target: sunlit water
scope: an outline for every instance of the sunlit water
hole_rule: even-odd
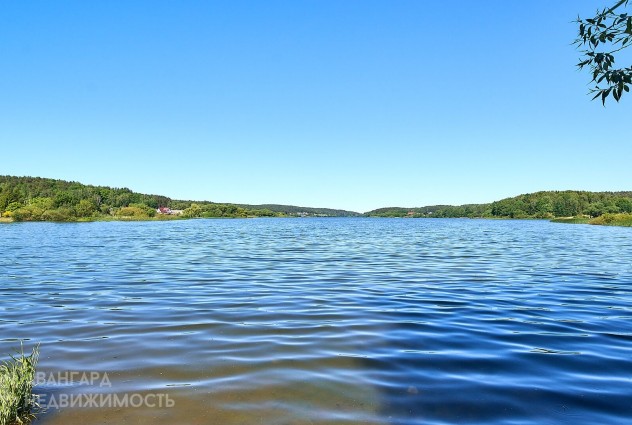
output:
[[[35,391],[50,400],[63,394],[168,394],[174,407],[124,406],[50,408],[35,422],[42,424],[406,424],[625,424],[632,419],[632,229],[528,221],[364,219],[253,219],[59,224],[33,223],[0,225],[0,351],[5,359],[24,338],[26,347],[41,342],[40,371],[54,378],[37,386]],[[64,370],[106,374],[112,386],[59,379]]]

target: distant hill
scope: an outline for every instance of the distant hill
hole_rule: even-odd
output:
[[[262,209],[294,216],[310,216],[333,217],[356,217],[363,215],[361,213],[343,210],[324,208],[303,207],[283,205],[273,204],[252,205],[242,204],[237,205],[243,208],[259,210]]]
[[[485,204],[472,204],[457,206],[447,206],[443,205],[414,208],[391,207],[378,209],[365,213],[365,216],[376,217],[465,217],[476,218],[480,217],[499,218],[549,218],[579,216],[597,217],[607,213],[632,213],[632,191],[620,192],[595,192],[566,190],[568,191],[544,191],[516,196]]]
[[[18,221],[70,221],[115,218],[124,219],[142,219],[156,217],[164,219],[182,217],[188,218],[199,217],[259,217],[282,216],[358,216],[358,213],[339,210],[278,205],[240,205],[199,201],[175,200],[163,195],[142,194],[126,188],[115,188],[104,186],[87,185],[77,182],[36,177],[0,176],[0,216]],[[156,212],[161,207],[165,214]]]
[[[0,176],[0,217],[20,221],[72,221],[102,219],[144,219],[154,217],[162,219],[204,217],[264,217],[287,216],[354,217],[362,215],[356,212],[324,208],[303,207],[273,204],[254,205],[217,203],[206,201],[175,200],[163,195],[155,195],[138,193],[126,188],[87,185],[76,182],[35,177]],[[370,217],[444,217],[535,218],[577,217],[582,216],[599,217],[605,214],[632,213],[632,191],[620,192],[546,191],[520,195],[485,204],[470,204],[457,206],[439,205],[412,208],[394,207],[376,209],[363,215]]]

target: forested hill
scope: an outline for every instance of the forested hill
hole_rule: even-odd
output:
[[[475,204],[456,206],[430,206],[418,208],[406,208],[396,207],[379,209],[368,212],[365,216],[384,217],[462,217],[517,218],[547,218],[581,216],[597,217],[607,213],[632,213],[632,192],[599,192],[577,191],[543,191],[534,193],[521,195],[486,204]]]
[[[87,185],[76,182],[35,177],[0,176],[0,216],[18,221],[66,221],[87,220],[103,218],[145,218],[157,216],[156,210],[161,207],[179,211],[180,216],[188,218],[197,217],[310,216],[350,216],[359,214],[347,211],[277,205],[268,205],[256,206],[215,203],[207,201],[195,201],[175,200],[163,195],[151,195],[134,192],[127,188],[115,188],[104,186]],[[175,216],[165,216],[161,218],[172,218]]]
[[[87,185],[76,182],[33,177],[0,176],[0,216],[18,221],[70,221],[106,218],[145,218],[155,216],[157,208],[164,207],[179,211],[181,217],[240,217],[283,216],[359,216],[359,213],[341,210],[268,204],[264,205],[245,205],[227,204],[199,201],[174,200],[162,195],[151,195],[134,192],[129,189]],[[436,205],[417,208],[394,207],[377,209],[364,214],[368,216],[389,217],[452,217],[547,218],[581,216],[598,217],[608,213],[632,213],[632,192],[545,191],[521,195],[486,204],[473,204],[457,206]]]
[[[303,216],[316,216],[339,217],[353,217],[362,216],[361,213],[343,210],[324,208],[302,207],[273,204],[252,205],[244,204],[238,204],[238,206],[248,209],[261,210],[268,210],[279,213],[282,213],[286,215]]]

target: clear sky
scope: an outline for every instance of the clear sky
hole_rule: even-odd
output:
[[[586,17],[612,0],[425,0],[147,1],[59,1],[0,2],[0,174],[41,176],[162,194],[175,198],[242,203],[277,203],[367,211],[379,207],[479,203],[539,190],[632,190],[630,160],[632,156],[632,94],[604,108],[587,97],[589,76],[575,69],[579,54],[572,45],[577,14]]]

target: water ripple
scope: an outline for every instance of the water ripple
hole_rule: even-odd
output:
[[[632,261],[632,233],[629,229],[560,225],[539,221],[336,219],[257,219],[130,223],[27,223],[0,226],[3,254],[0,258],[0,351],[8,353],[20,343],[41,342],[42,372],[91,371],[108,374],[112,387],[45,384],[35,390],[50,397],[60,393],[169,394],[176,402],[172,409],[140,408],[51,410],[41,416],[39,423],[230,424],[540,424],[545,423],[626,424],[632,416]]]

